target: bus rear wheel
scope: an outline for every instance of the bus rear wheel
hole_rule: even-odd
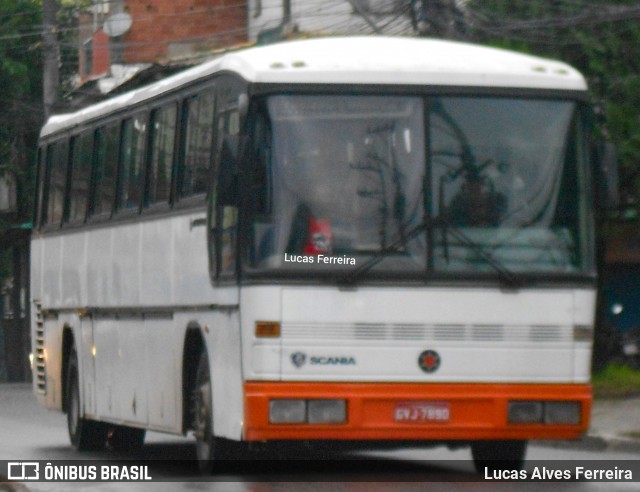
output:
[[[81,407],[77,351],[72,346],[69,356],[69,360],[67,368],[66,381],[67,386],[66,397],[67,423],[70,440],[73,446],[79,451],[101,450],[105,447],[108,429],[105,424],[87,419],[83,418]]]
[[[524,465],[527,445],[527,441],[521,440],[488,440],[486,441],[476,441],[471,444],[471,450],[476,472],[483,475],[487,473],[491,474],[495,471],[510,470],[521,470]]]

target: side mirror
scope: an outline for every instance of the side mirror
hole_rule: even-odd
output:
[[[599,160],[598,193],[598,200],[601,207],[606,210],[614,210],[618,208],[620,204],[619,181],[619,172],[618,168],[616,147],[610,143],[606,143],[599,146]]]
[[[223,206],[239,206],[240,201],[239,176],[239,156],[242,155],[242,150],[245,142],[244,138],[237,135],[229,135],[224,137],[222,144],[220,159],[220,166],[217,185],[217,204]]]

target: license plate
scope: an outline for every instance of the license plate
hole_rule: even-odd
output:
[[[450,403],[446,402],[399,402],[395,404],[394,415],[395,422],[411,422],[415,423],[426,422],[448,422],[450,419]]]

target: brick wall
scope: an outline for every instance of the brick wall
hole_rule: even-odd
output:
[[[132,17],[132,27],[124,36],[123,41],[124,47],[122,55],[122,63],[159,62],[187,57],[198,53],[247,41],[247,0],[125,0],[125,9]]]

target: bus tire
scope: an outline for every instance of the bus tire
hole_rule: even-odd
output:
[[[485,441],[476,441],[471,444],[471,449],[474,465],[476,472],[483,475],[494,471],[507,470],[521,470],[524,465],[527,445],[527,441],[523,440],[489,440]]]
[[[111,449],[117,452],[129,453],[138,451],[143,447],[146,432],[145,430],[121,425],[114,426],[109,433],[108,444]]]
[[[91,451],[104,449],[107,438],[107,426],[103,423],[86,419],[82,416],[79,384],[79,374],[77,353],[74,346],[72,346],[69,355],[66,378],[66,397],[67,423],[68,431],[71,443],[78,451]]]
[[[213,407],[212,388],[208,356],[205,347],[200,353],[197,367],[193,397],[193,427],[196,440],[196,456],[199,470],[203,474],[211,474],[214,470],[218,461],[226,456],[224,452],[225,446],[224,441],[215,437],[213,433]]]

